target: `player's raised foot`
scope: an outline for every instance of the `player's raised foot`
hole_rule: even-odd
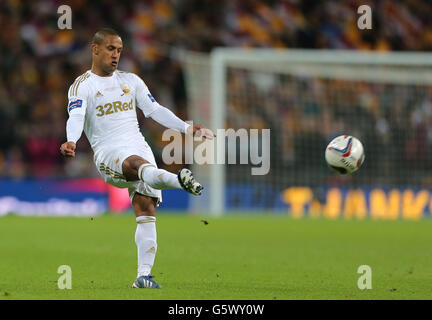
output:
[[[154,277],[150,275],[146,275],[148,276],[141,276],[136,279],[132,285],[132,288],[153,288],[160,289],[161,287],[160,285],[155,282],[152,278]]]
[[[203,189],[202,185],[198,182],[196,181],[192,173],[189,169],[183,168],[179,170],[178,175],[178,179],[180,184],[184,190],[194,195],[201,195],[201,193]]]

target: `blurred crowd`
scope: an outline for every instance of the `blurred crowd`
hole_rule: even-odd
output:
[[[2,0],[0,4],[0,142],[0,177],[23,178],[30,177],[47,178],[69,176],[97,176],[90,147],[84,136],[78,143],[77,159],[69,162],[60,156],[59,147],[65,140],[67,90],[76,77],[90,68],[91,60],[89,43],[93,35],[99,28],[109,26],[122,34],[125,49],[120,62],[119,69],[137,73],[143,78],[155,98],[183,119],[193,119],[193,115],[187,115],[187,97],[182,67],[172,54],[178,49],[208,52],[218,46],[289,48],[332,48],[337,49],[397,51],[431,51],[432,44],[432,2],[425,0],[330,1],[300,0],[215,0],[100,1],[80,0],[63,1],[51,0],[30,1],[18,0]],[[374,107],[358,108],[359,116],[364,117],[366,139],[378,149],[396,145],[393,156],[427,169],[432,160],[432,153],[420,150],[424,139],[427,146],[432,145],[432,133],[429,128],[432,93],[426,88],[411,88],[422,101],[421,107],[409,109],[407,101],[382,101],[380,93],[400,90],[396,87],[377,86],[354,92],[357,88],[331,82],[311,85],[307,83],[301,94],[307,94],[318,85],[338,91],[338,86],[345,88],[340,94],[362,96],[374,91]],[[309,115],[299,120],[300,115],[293,112],[279,96],[289,97],[290,85],[274,88],[272,102],[278,100],[281,113],[292,116],[288,123],[273,123],[270,108],[255,119],[263,125],[293,131],[295,139],[275,141],[279,151],[274,159],[288,168],[312,150],[317,150],[317,160],[322,158],[322,145],[328,137],[328,132],[312,128],[329,116],[339,120],[329,122],[342,126],[351,123],[344,117],[343,106],[337,106],[338,97],[323,97],[323,106],[301,105],[302,112]],[[162,144],[160,137],[163,127],[138,114],[143,134],[152,146],[159,164]],[[357,27],[358,5],[369,4],[373,13],[373,29],[360,31]],[[72,8],[72,30],[61,30],[57,28],[58,6],[66,4]],[[234,80],[228,90],[236,90]],[[249,105],[239,112],[247,113]]]

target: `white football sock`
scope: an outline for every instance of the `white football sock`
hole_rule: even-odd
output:
[[[135,241],[137,246],[138,256],[138,268],[137,277],[149,275],[153,266],[157,249],[157,245],[156,226],[156,218],[153,216],[140,216],[136,218],[137,226],[135,237]]]
[[[139,179],[143,181],[152,187],[156,189],[182,189],[182,188],[178,180],[177,175],[169,172],[163,169],[158,169],[153,164],[145,163],[139,167],[138,171],[138,175]]]

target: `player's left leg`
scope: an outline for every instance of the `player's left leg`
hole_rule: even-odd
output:
[[[135,193],[132,199],[132,206],[135,213],[137,225],[135,236],[135,240],[137,247],[138,268],[137,277],[132,286],[134,288],[161,288],[152,278],[150,273],[153,266],[157,249],[156,220],[155,216],[158,198],[151,197]]]

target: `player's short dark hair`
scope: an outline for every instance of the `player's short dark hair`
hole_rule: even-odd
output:
[[[120,36],[118,32],[111,28],[106,27],[101,29],[95,33],[92,40],[92,44],[98,44],[98,45],[102,44],[105,39],[106,36],[109,35]]]

